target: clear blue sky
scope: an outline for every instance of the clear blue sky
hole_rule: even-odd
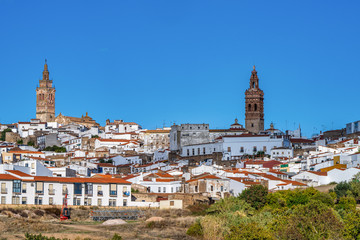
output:
[[[229,1],[191,0],[171,1],[167,0],[89,1],[28,1],[0,0],[0,56],[1,106],[0,123],[9,123],[28,120],[35,117],[35,89],[42,74],[44,59],[48,59],[50,75],[56,87],[56,115],[60,113],[71,116],[80,116],[86,112],[102,125],[107,118],[134,121],[149,129],[173,123],[209,123],[212,128],[227,128],[238,117],[240,123],[244,124],[244,93],[249,84],[250,73],[254,64],[257,68],[261,87],[265,93],[265,124],[267,128],[272,120],[276,127],[283,130],[296,128],[300,122],[304,133],[308,136],[317,131],[344,127],[347,122],[359,120],[360,20],[360,1]]]

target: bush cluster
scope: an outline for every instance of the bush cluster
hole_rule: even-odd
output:
[[[206,209],[202,209],[206,214],[202,217],[188,229],[187,234],[191,236],[207,239],[325,239],[360,239],[360,210],[356,210],[356,204],[360,199],[360,182],[356,176],[355,179],[347,183],[343,182],[338,184],[335,188],[327,193],[320,192],[313,188],[300,189],[280,191],[271,193],[262,185],[255,185],[244,191],[237,197],[231,197],[220,200]]]

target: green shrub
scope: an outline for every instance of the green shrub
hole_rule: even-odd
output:
[[[198,216],[202,216],[206,214],[206,210],[211,206],[207,204],[195,204],[193,205],[188,206],[188,209],[191,211],[192,215]]]
[[[25,239],[28,240],[70,240],[66,238],[62,239],[53,237],[47,237],[40,234],[36,235],[37,234],[32,234],[26,233],[25,235]]]
[[[154,228],[155,226],[155,222],[153,221],[151,221],[147,223],[146,226],[148,228]]]
[[[197,219],[197,221],[189,227],[189,228],[186,233],[187,235],[195,237],[199,237],[203,236],[203,229],[202,227],[199,219]]]
[[[258,209],[262,208],[265,204],[267,200],[268,190],[267,188],[261,185],[254,185],[247,189],[246,189],[239,195],[240,199],[242,199],[244,200],[252,206],[253,208]]]
[[[122,240],[122,237],[119,235],[115,233],[111,239],[112,240]]]

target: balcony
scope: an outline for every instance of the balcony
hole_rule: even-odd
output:
[[[36,190],[36,194],[44,194],[44,191],[40,190],[42,191],[39,190]]]
[[[49,189],[49,195],[54,195],[55,194],[55,190],[53,189]]]
[[[110,191],[110,196],[117,196],[117,191]]]
[[[1,189],[1,194],[7,194],[8,190],[7,192],[7,188],[3,189]]]
[[[130,191],[124,191],[123,193],[123,197],[129,197],[130,195]]]
[[[26,189],[22,189],[22,193],[26,193],[27,192]]]
[[[103,196],[103,191],[98,191],[98,196]]]

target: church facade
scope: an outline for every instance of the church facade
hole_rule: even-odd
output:
[[[259,79],[257,75],[257,72],[254,65],[251,75],[250,80],[250,87],[246,90],[245,95],[245,127],[249,132],[254,133],[258,133],[265,130],[264,129],[264,95],[263,91],[259,87]]]
[[[45,59],[45,63],[43,73],[43,78],[39,81],[39,85],[36,89],[36,118],[41,120],[39,121],[43,122],[51,122],[55,121],[55,89],[53,86],[53,81],[49,79],[49,74],[47,62]]]

